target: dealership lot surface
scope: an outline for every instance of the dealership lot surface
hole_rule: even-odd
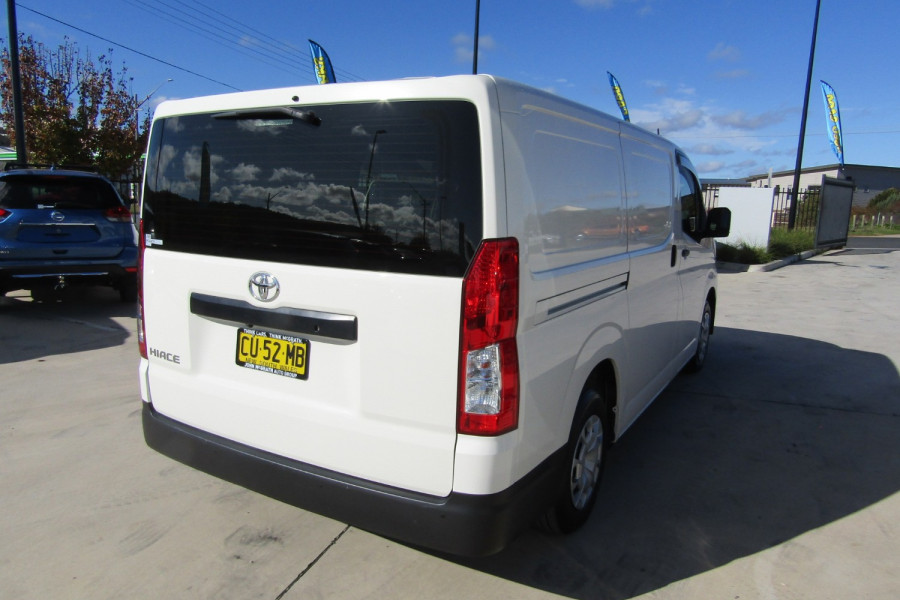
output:
[[[698,375],[679,377],[612,451],[597,509],[587,527],[570,538],[527,532],[501,554],[483,559],[455,559],[422,552],[266,498],[199,473],[154,453],[144,445],[140,428],[134,309],[103,288],[72,294],[58,305],[35,304],[19,293],[0,301],[0,598],[454,598],[737,598],[894,599],[900,592],[900,250],[862,248],[827,253],[775,271],[721,275],[717,329],[706,369]]]

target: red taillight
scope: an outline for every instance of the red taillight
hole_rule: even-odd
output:
[[[132,217],[130,211],[123,206],[110,207],[105,211],[104,215],[107,220],[114,222],[131,222]]]
[[[144,358],[148,358],[144,320],[143,291],[143,265],[145,246],[145,241],[143,223],[142,219],[139,226],[138,259],[137,286],[138,284],[138,300],[137,331],[140,356]]]
[[[483,241],[463,281],[462,321],[459,381],[458,429],[460,433],[479,435],[498,435],[516,428],[518,424],[519,381],[517,346],[515,338],[518,315],[518,243],[514,238]]]
[[[2,208],[0,208],[0,221],[1,221],[9,215],[11,214],[11,212]]]

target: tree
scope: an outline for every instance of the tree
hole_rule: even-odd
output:
[[[88,51],[83,57],[76,44],[67,39],[54,51],[29,36],[19,35],[19,56],[26,143],[30,161],[37,163],[81,165],[95,166],[100,172],[114,179],[136,175],[139,171],[141,154],[145,148],[149,113],[139,122],[142,102],[129,91],[131,80],[124,65],[117,73],[113,71],[111,57],[102,54],[95,62]],[[4,44],[0,77],[0,120],[11,140],[16,138],[8,45]]]

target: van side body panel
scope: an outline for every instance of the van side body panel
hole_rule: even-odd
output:
[[[509,234],[521,240],[519,356],[523,385],[518,434],[522,437],[518,468],[511,478],[520,477],[566,443],[578,399],[591,371],[603,359],[619,360],[625,357],[623,330],[628,321],[627,295],[629,264],[624,226],[624,200],[617,120],[552,95],[500,80],[498,84],[503,132]]]

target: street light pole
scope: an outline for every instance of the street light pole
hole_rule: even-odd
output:
[[[806,82],[804,101],[802,112],[801,123],[796,161],[793,180],[793,184],[791,192],[791,203],[789,212],[788,229],[793,230],[795,226],[799,198],[798,197],[799,180],[801,172],[803,151],[810,91],[819,16],[820,6],[821,0],[816,0],[816,7]]]
[[[27,154],[25,129],[20,72],[17,23],[16,19],[15,0],[7,0],[10,55],[11,81],[13,92],[14,118],[16,133],[16,140],[17,162],[24,164],[27,163]]]

